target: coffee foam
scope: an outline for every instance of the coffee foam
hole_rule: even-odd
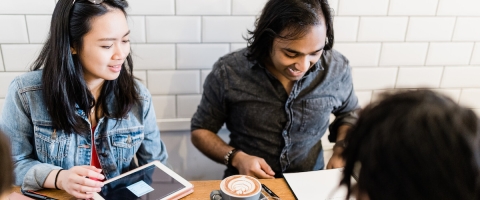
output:
[[[261,189],[261,185],[260,183],[256,178],[244,175],[236,175],[225,178],[220,184],[221,190],[231,196],[244,197],[252,196],[259,193]]]

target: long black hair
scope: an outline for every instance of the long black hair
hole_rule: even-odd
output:
[[[320,25],[322,17],[325,22],[325,26],[327,30],[326,35],[327,35],[325,47],[323,48],[324,52],[333,49],[334,39],[334,34],[332,12],[327,0],[269,0],[264,7],[260,16],[255,23],[255,29],[252,31],[248,31],[250,37],[246,39],[248,43],[247,47],[249,51],[247,58],[252,61],[254,60],[261,61],[269,57],[272,50],[273,42],[275,38],[280,38],[288,40],[294,40],[303,37],[311,27],[313,25]],[[281,36],[280,33],[288,28],[289,34]]]
[[[341,184],[345,184],[352,193],[350,178],[356,165],[360,166],[358,177],[358,188],[361,194],[367,194],[371,200],[395,199],[401,200],[406,199],[478,199],[479,185],[479,169],[474,156],[473,139],[479,135],[479,120],[473,111],[458,105],[449,98],[429,90],[418,90],[385,95],[381,100],[366,107],[361,113],[358,121],[346,138],[347,146],[343,153],[346,163],[344,174]]]
[[[54,128],[63,130],[68,133],[81,133],[89,129],[86,123],[82,122],[81,117],[76,114],[76,105],[85,112],[89,113],[94,107],[101,106],[101,109],[106,117],[116,118],[120,119],[126,115],[134,104],[139,101],[137,87],[133,75],[133,62],[130,54],[128,55],[118,78],[114,80],[106,80],[103,84],[97,103],[89,90],[84,79],[83,71],[83,67],[79,59],[79,54],[72,55],[71,48],[74,48],[80,54],[83,42],[83,38],[91,29],[91,23],[92,19],[105,14],[113,9],[119,9],[126,15],[125,9],[129,4],[123,0],[105,0],[99,4],[94,4],[86,0],[59,0],[54,10],[52,17],[50,30],[48,38],[39,56],[32,66],[32,70],[38,70],[43,68],[42,82],[43,88],[43,93],[47,109],[51,117]],[[113,113],[109,113],[106,105],[110,103],[115,104]],[[107,96],[113,93],[114,97],[114,102],[107,102]]]

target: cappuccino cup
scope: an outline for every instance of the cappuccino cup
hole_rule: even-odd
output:
[[[261,192],[261,184],[259,180],[253,177],[245,175],[232,175],[222,180],[220,184],[220,192],[223,200],[259,200]]]

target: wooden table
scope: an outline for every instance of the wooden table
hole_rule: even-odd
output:
[[[182,198],[182,200],[208,200],[211,191],[217,189],[218,191],[221,180],[210,180],[206,181],[190,181],[194,186],[194,192],[186,197]],[[276,179],[260,179],[260,182],[264,184],[268,187],[275,193],[283,200],[291,200],[295,199],[292,193],[287,184],[283,178]],[[44,189],[39,191],[39,192],[48,196],[56,198],[62,200],[74,200],[77,199],[62,190],[48,189]],[[15,187],[13,191],[21,193],[19,187]]]

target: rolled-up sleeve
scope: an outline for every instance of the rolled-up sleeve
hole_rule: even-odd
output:
[[[206,78],[203,87],[204,90],[200,104],[198,107],[196,112],[193,116],[191,122],[191,130],[202,129],[206,129],[215,133],[217,133],[223,125],[225,121],[227,116],[226,111],[226,107],[225,96],[227,92],[228,84],[226,77],[225,71],[223,68],[223,63],[221,59],[215,63],[213,68],[209,75]]]
[[[354,125],[358,119],[358,113],[357,113],[360,108],[357,97],[354,91],[354,89],[351,72],[351,67],[346,63],[347,66],[341,82],[339,91],[343,91],[339,93],[340,97],[343,101],[341,106],[333,111],[333,113],[335,116],[335,120],[330,124],[329,129],[330,134],[329,134],[328,138],[330,142],[335,142],[337,137],[338,132],[338,128],[342,125],[347,124]]]

